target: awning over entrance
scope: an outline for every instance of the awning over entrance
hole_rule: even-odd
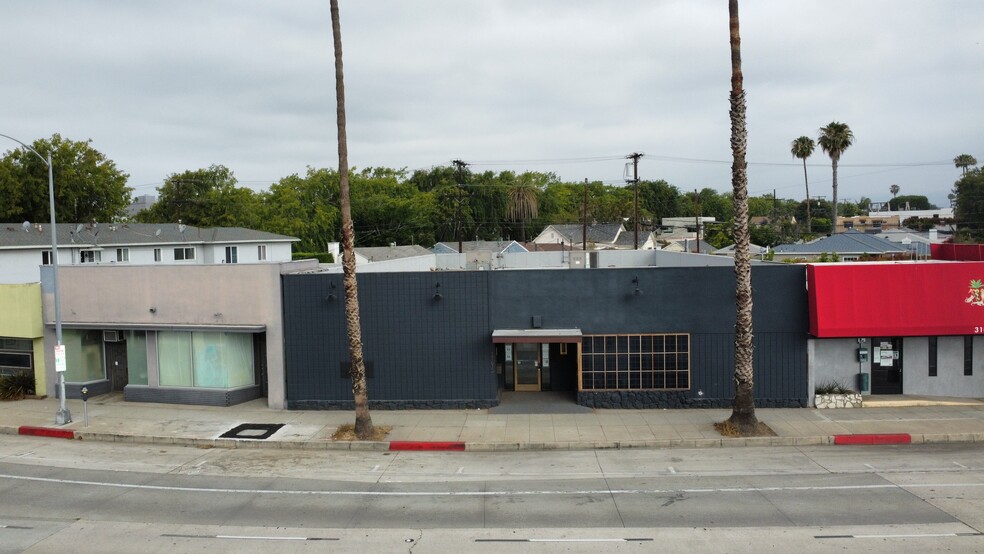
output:
[[[580,342],[582,335],[581,329],[503,329],[499,330],[494,330],[492,334],[493,343],[561,343]]]
[[[811,335],[818,337],[853,337],[967,335],[984,334],[984,262],[919,262],[913,263],[808,264],[807,272]]]

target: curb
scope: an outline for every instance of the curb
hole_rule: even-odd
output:
[[[336,442],[325,440],[256,440],[195,437],[168,435],[132,435],[37,426],[0,425],[0,435],[11,434],[49,438],[62,438],[86,441],[165,445],[228,449],[279,449],[284,450],[384,452],[389,451],[459,451],[478,452],[599,450],[763,447],[786,446],[877,445],[955,443],[984,443],[984,433],[909,434],[905,433],[877,434],[851,434],[792,437],[773,437],[694,439],[667,439],[627,441],[485,442],[440,441],[348,441]]]
[[[68,429],[61,429],[44,427],[26,426],[19,426],[18,431],[19,436],[20,435],[46,437],[54,438],[75,439],[75,431]]]
[[[886,434],[866,434],[844,435],[834,435],[834,445],[882,445],[905,444],[911,444],[912,440],[911,435],[906,433]]]

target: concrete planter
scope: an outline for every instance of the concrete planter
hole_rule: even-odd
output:
[[[863,406],[862,397],[860,393],[850,393],[846,394],[817,394],[815,397],[815,407],[819,409],[836,408],[859,408]]]

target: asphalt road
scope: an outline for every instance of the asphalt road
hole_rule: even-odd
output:
[[[0,442],[0,552],[268,551],[272,549],[375,552],[630,551],[825,551],[841,549],[893,552],[913,550],[984,551],[984,447],[972,444],[871,447],[749,448],[476,453],[348,452],[208,449],[98,443],[4,436]]]

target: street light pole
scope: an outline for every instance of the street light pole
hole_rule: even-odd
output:
[[[56,345],[56,371],[58,378],[59,409],[56,413],[55,424],[62,425],[72,422],[71,414],[66,405],[66,400],[64,368],[59,368],[57,359],[63,356],[61,304],[58,267],[59,263],[56,232],[55,201],[53,183],[53,167],[50,150],[47,154],[47,159],[34,148],[8,135],[0,134],[0,137],[4,137],[14,141],[33,153],[47,165],[48,171],[48,185],[53,274]]]

